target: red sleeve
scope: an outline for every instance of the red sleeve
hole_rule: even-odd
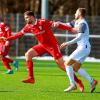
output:
[[[72,27],[70,26],[65,25],[61,24],[60,24],[56,27],[59,29],[71,31],[72,29]]]
[[[49,20],[44,21],[47,23],[48,27],[51,27],[53,23],[53,21]]]
[[[14,40],[18,38],[21,38],[24,34],[21,32],[16,33],[14,36],[11,36],[6,39],[7,41]]]
[[[40,25],[44,25],[44,23],[47,27],[51,27],[53,23],[53,21],[44,19],[39,19],[39,23]]]
[[[30,25],[25,25],[23,29],[19,32],[18,32],[14,35],[9,37],[6,39],[7,41],[14,40],[18,38],[20,38],[27,32],[29,32],[30,28],[28,26]]]

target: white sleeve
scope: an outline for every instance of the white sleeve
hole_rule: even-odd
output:
[[[83,37],[81,36],[85,33],[78,33],[76,37],[70,41],[66,42],[68,45],[73,44],[78,42],[76,41],[78,41]]]

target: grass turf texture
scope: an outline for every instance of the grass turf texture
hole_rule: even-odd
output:
[[[57,67],[56,63],[52,61],[42,61],[34,60],[34,63],[35,67],[34,67],[36,83],[34,84],[26,84],[21,82],[21,80],[26,79],[27,75],[26,67],[25,64],[25,60],[19,60],[20,65],[20,69],[17,73],[15,70],[13,75],[8,75],[2,74],[5,70],[4,66],[3,66],[0,61],[0,100],[99,100],[100,98],[100,86],[98,83],[96,90],[95,89],[94,93],[90,93],[90,86],[89,82],[85,79],[81,77],[77,74],[78,76],[83,82],[85,86],[85,90],[84,93],[80,93],[79,89],[76,90],[70,93],[65,93],[63,90],[68,87],[69,83],[68,77],[67,77],[66,73],[61,70]],[[100,63],[84,63],[82,67],[87,71],[89,72],[89,74],[99,81],[100,79]],[[13,69],[15,68],[13,67],[12,67]]]

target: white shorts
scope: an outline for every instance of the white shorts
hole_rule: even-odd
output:
[[[91,47],[77,47],[75,51],[69,56],[69,59],[72,59],[81,63],[83,63],[86,58],[86,56],[87,58],[90,53],[91,49]]]

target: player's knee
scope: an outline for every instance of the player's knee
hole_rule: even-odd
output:
[[[25,57],[29,57],[29,53],[27,51],[25,54]]]
[[[31,53],[30,52],[26,52],[25,54],[26,60],[32,60],[33,57]]]

